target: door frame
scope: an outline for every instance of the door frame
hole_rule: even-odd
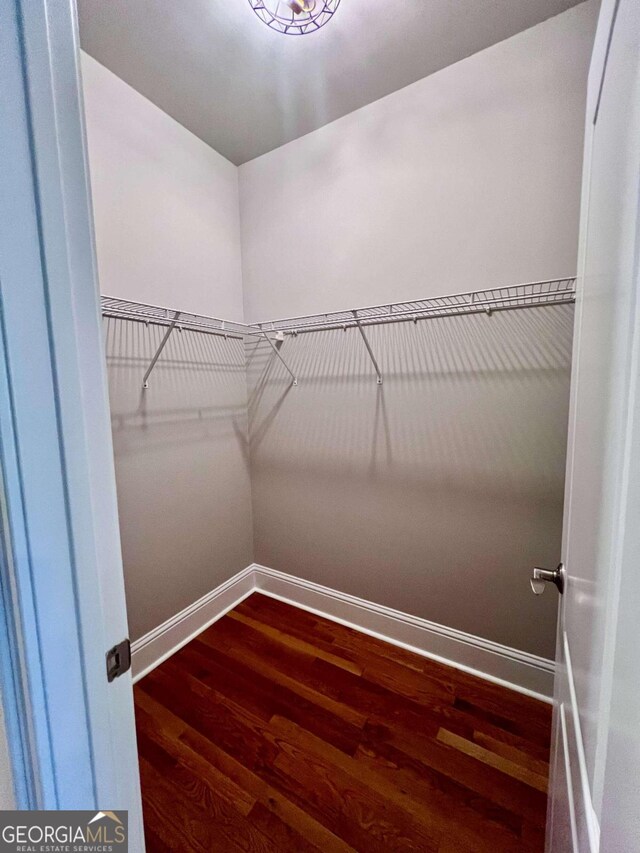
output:
[[[0,508],[0,634],[9,653],[0,659],[0,678],[17,807],[24,809],[128,809],[131,851],[144,851],[131,678],[130,672],[108,683],[105,652],[127,636],[126,616],[105,363],[103,350],[79,63],[79,40],[74,0],[0,0],[0,184],[0,445],[1,485]]]

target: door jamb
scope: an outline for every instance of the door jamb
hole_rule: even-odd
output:
[[[0,661],[0,676],[18,808],[128,809],[131,850],[144,850],[130,673],[107,683],[104,652],[127,635],[107,390],[102,341],[79,66],[78,32],[74,0],[0,0],[0,71],[4,83],[0,95],[0,165],[3,189],[0,199],[0,457],[2,472],[0,564],[0,628],[11,654]]]

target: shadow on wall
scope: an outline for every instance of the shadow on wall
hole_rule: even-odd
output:
[[[247,343],[250,448],[256,561],[310,580],[529,652],[553,658],[555,643],[556,596],[533,597],[527,579],[533,564],[555,566],[560,552],[573,316],[572,305],[369,327],[367,333],[385,379],[381,387],[356,328],[287,336],[281,350],[298,376],[299,387],[291,387],[289,377],[264,341]]]
[[[174,331],[149,378],[149,389],[142,390],[142,378],[166,331],[163,327],[107,318],[104,323],[118,499],[129,623],[133,640],[138,638],[252,562],[252,527],[248,453],[247,398],[244,341],[188,331]]]

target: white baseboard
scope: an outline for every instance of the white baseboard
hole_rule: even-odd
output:
[[[249,566],[204,596],[139,639],[132,643],[132,675],[134,683],[156,667],[250,595],[255,589],[253,566]]]
[[[550,701],[553,695],[554,661],[523,652],[380,605],[262,566],[254,564],[256,589],[264,594],[274,597],[409,650],[542,700]]]
[[[273,597],[409,650],[478,676],[484,679],[545,701],[550,701],[553,695],[554,662],[404,613],[254,563],[198,601],[139,640],[132,645],[134,683],[254,591]]]

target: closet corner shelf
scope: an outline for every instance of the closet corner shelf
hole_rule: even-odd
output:
[[[495,311],[567,304],[575,302],[575,277],[561,278],[438,297],[380,305],[342,311],[280,319],[248,325],[231,321],[105,296],[101,298],[102,316],[167,327],[166,332],[144,376],[143,387],[148,388],[148,378],[173,331],[185,329],[236,339],[243,339],[247,336],[258,336],[266,340],[291,377],[293,385],[298,385],[295,373],[291,370],[269,333],[277,333],[280,340],[286,335],[334,329],[358,328],[375,370],[378,384],[382,384],[382,374],[365,331],[366,326],[385,324],[482,313],[489,315]]]
[[[105,296],[101,296],[102,315],[106,317],[163,326],[209,333],[237,339],[253,331],[245,324],[168,308]]]
[[[185,330],[201,332],[242,341],[247,334],[262,334],[244,324],[178,310],[106,296],[101,296],[102,315],[109,318],[139,322],[148,325],[159,325],[167,329],[144,375],[142,383],[142,388],[147,390],[149,377],[174,330],[181,331]]]

